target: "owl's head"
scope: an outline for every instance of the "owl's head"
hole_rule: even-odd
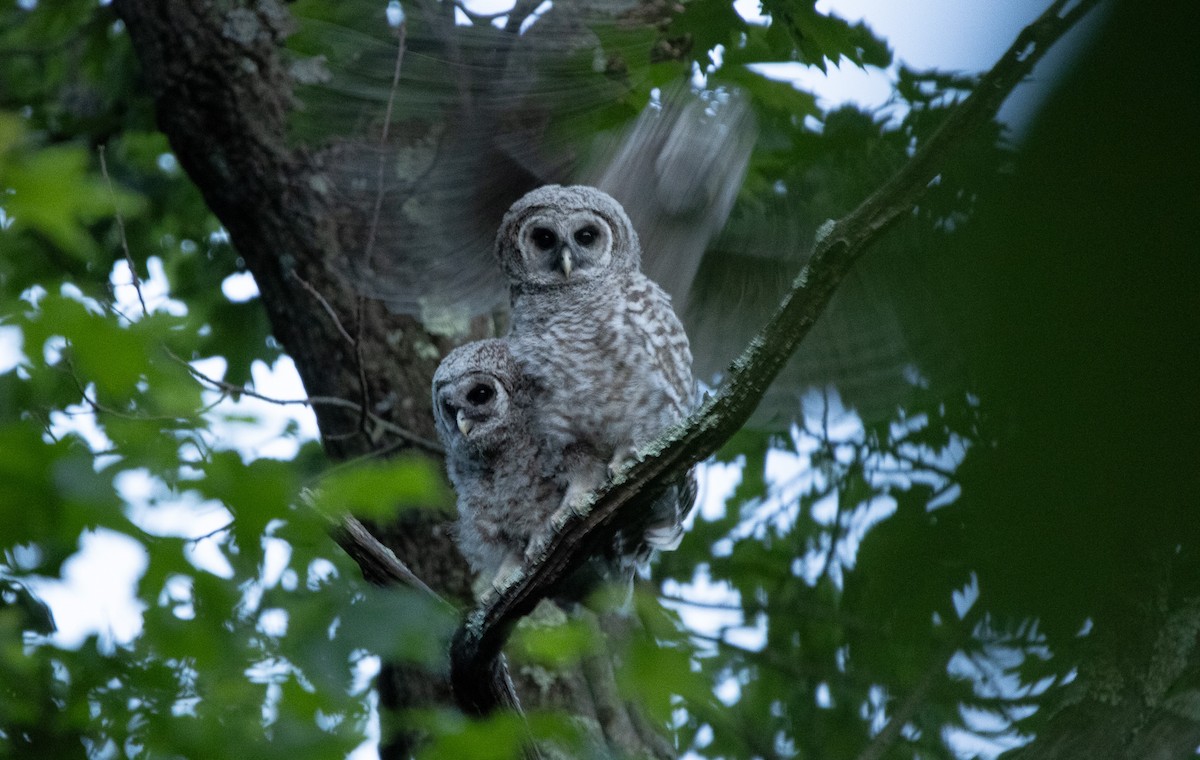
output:
[[[612,272],[633,271],[640,269],[640,247],[636,233],[622,206],[609,195],[593,187],[548,185],[529,192],[512,206],[504,217],[497,236],[496,253],[502,268],[512,284],[550,285],[583,282]]]
[[[504,340],[485,340],[459,346],[445,357],[434,374],[432,388],[435,423],[439,438],[449,452],[465,447],[478,451],[488,451],[505,444],[521,421],[517,403],[521,374]]]

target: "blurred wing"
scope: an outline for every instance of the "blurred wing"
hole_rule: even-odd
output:
[[[734,90],[698,95],[683,86],[677,86],[646,107],[632,126],[602,154],[600,162],[581,180],[610,194],[624,206],[641,240],[643,272],[670,294],[679,313],[686,309],[690,289],[709,243],[724,226],[745,177],[756,134],[752,113],[746,98]]]
[[[509,293],[492,255],[495,233],[504,211],[528,190],[545,183],[598,182],[631,211],[648,255],[646,270],[682,303],[707,243],[723,223],[739,187],[754,137],[747,105],[733,93],[698,97],[681,88],[651,105],[601,152],[606,157],[585,172],[580,156],[591,155],[597,124],[619,124],[629,116],[624,98],[650,85],[634,80],[619,85],[598,62],[644,55],[640,43],[604,32],[626,4],[596,1],[533,13],[535,2],[519,2],[503,21],[480,20],[469,26],[456,25],[448,5],[406,5],[404,41],[384,19],[379,4],[348,0],[318,17],[307,17],[290,44],[309,57],[297,61],[298,97],[303,104],[294,126],[297,139],[308,144],[329,181],[330,216],[339,231],[346,275],[364,295],[385,301],[392,310],[420,317],[436,333],[463,334],[471,317],[505,311]]]

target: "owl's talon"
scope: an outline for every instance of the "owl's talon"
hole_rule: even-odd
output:
[[[496,597],[518,582],[525,572],[520,556],[515,553],[510,553],[503,561],[490,582],[480,596],[480,602],[486,606],[494,602]]]
[[[593,492],[600,483],[589,478],[570,482],[561,500],[560,505],[550,517],[551,528],[554,532],[558,532],[565,524],[572,515],[579,515],[588,514]]]
[[[817,229],[814,236],[814,241],[817,245],[830,236],[836,227],[836,220],[832,219],[826,219]]]
[[[548,537],[560,533],[573,516],[585,513],[584,507],[586,501],[577,500],[570,502],[566,502],[557,510],[551,516],[549,522],[550,529],[546,535],[548,542]]]
[[[493,579],[479,600],[483,606],[491,606],[504,593],[521,580],[524,574],[520,566],[507,572],[502,568]]]
[[[637,448],[631,445],[626,447],[619,447],[608,464],[607,469],[608,480],[612,480],[630,463],[636,459],[637,453]]]
[[[523,575],[521,568],[518,568],[493,582],[496,589],[502,593],[519,581]]]
[[[525,551],[525,557],[527,562],[533,562],[537,560],[545,553],[551,542],[552,537],[555,533],[555,529],[552,522],[549,530],[545,530],[532,536]]]
[[[488,583],[488,587],[478,594],[478,605],[485,608],[490,607],[496,602],[501,593],[492,585]]]

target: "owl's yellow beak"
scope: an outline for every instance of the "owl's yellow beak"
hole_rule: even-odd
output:
[[[467,436],[470,432],[474,425],[474,422],[466,417],[465,410],[460,409],[457,413],[456,418],[457,427],[464,436]]]
[[[571,274],[572,266],[570,251],[564,246],[561,259],[561,267],[566,279],[569,279]]]

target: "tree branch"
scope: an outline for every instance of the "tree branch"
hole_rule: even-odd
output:
[[[439,444],[405,429],[375,414],[364,411],[363,405],[342,398],[323,396],[312,396],[295,399],[281,399],[266,395],[244,386],[230,383],[211,377],[197,369],[190,363],[164,347],[166,352],[172,360],[179,364],[197,381],[227,395],[251,397],[275,405],[285,406],[292,405],[302,405],[316,408],[320,405],[336,406],[359,412],[375,425],[378,429],[392,434],[410,446],[442,458],[445,454],[444,448]]]
[[[451,609],[457,609],[432,589],[371,534],[360,521],[348,514],[332,523],[330,531],[334,539],[361,568],[364,576],[369,581],[380,586],[405,585],[425,593]]]
[[[864,749],[855,760],[878,760],[886,754],[900,737],[904,727],[914,716],[923,704],[938,679],[944,676],[951,659],[956,650],[948,649],[944,655],[935,659],[928,667],[915,687],[898,706],[895,713],[891,715],[883,728]]]
[[[499,654],[514,626],[623,524],[635,519],[640,507],[688,469],[711,455],[745,423],[786,361],[807,334],[856,260],[889,225],[908,212],[933,180],[948,157],[975,131],[992,120],[1005,99],[1052,45],[1100,0],[1082,0],[1064,15],[1067,0],[1056,0],[1040,17],[1024,29],[997,63],[981,78],[973,93],[950,113],[940,127],[892,178],[843,219],[822,226],[811,258],[772,317],[733,364],[720,391],[683,422],[675,426],[643,451],[635,463],[598,491],[588,512],[572,516],[540,557],[489,603],[471,612],[455,636],[451,654],[451,678],[456,700],[465,712],[480,715],[517,704]]]

